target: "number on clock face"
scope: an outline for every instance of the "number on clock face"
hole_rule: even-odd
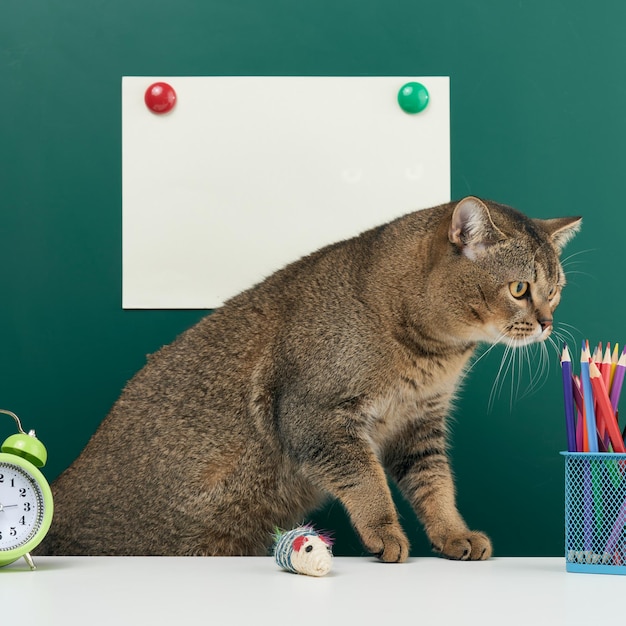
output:
[[[12,550],[29,541],[41,526],[43,519],[43,495],[39,486],[25,470],[12,464],[0,462],[0,551]]]

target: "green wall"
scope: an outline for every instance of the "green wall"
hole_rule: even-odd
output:
[[[537,218],[581,213],[585,220],[582,234],[570,245],[570,283],[558,312],[557,330],[570,323],[576,340],[626,342],[622,313],[620,247],[626,225],[623,204],[626,125],[625,37],[626,5],[621,0],[552,2],[541,0],[426,0],[159,0],[1,0],[0,5],[0,299],[0,406],[18,412],[28,428],[34,427],[49,449],[48,478],[53,479],[76,457],[125,384],[149,354],[207,313],[202,311],[122,311],[121,306],[121,76],[128,75],[447,75],[451,76],[452,197],[474,194],[511,204]],[[533,393],[523,395],[530,382],[527,371],[518,388],[509,373],[489,410],[489,398],[504,350],[495,349],[475,366],[455,413],[452,448],[461,508],[470,524],[491,534],[497,555],[560,555],[563,549],[563,466],[558,454],[565,442],[558,360],[550,347],[550,367]],[[338,503],[315,517],[318,525],[336,532],[336,554],[361,554],[361,549]],[[399,503],[416,555],[430,552],[410,510]],[[14,432],[8,419],[0,424],[0,437]]]

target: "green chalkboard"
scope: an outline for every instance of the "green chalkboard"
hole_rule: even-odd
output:
[[[626,343],[621,248],[626,221],[622,195],[625,177],[626,83],[624,79],[626,3],[608,0],[599,5],[578,0],[568,2],[473,0],[310,0],[292,1],[144,0],[57,0],[1,0],[0,9],[0,240],[3,249],[0,276],[0,405],[19,413],[27,428],[36,428],[49,450],[48,478],[53,479],[76,457],[126,383],[151,353],[207,313],[203,311],[123,311],[121,307],[121,76],[126,75],[373,75],[442,75],[451,77],[452,198],[473,194],[510,204],[535,217],[583,214],[583,231],[567,250],[570,283],[558,312],[557,329],[571,331],[575,338]],[[563,466],[558,453],[565,445],[558,358],[550,346],[550,368],[534,377],[508,375],[493,387],[504,350],[496,348],[473,368],[454,415],[452,450],[460,507],[469,524],[492,535],[496,555],[558,555],[563,553]],[[335,531],[337,555],[363,553],[338,503],[316,516],[317,525]],[[398,496],[399,506],[416,555],[428,553],[428,547],[413,515]],[[0,437],[13,431],[9,419],[0,423]]]

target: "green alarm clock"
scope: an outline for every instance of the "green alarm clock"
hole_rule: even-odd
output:
[[[53,500],[50,486],[38,468],[45,465],[47,458],[46,447],[36,438],[34,430],[26,434],[17,415],[1,408],[0,413],[14,417],[19,432],[6,439],[0,449],[0,568],[24,557],[31,569],[36,569],[30,553],[44,538],[50,527],[53,514]]]

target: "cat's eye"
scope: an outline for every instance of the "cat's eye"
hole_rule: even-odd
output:
[[[509,288],[511,295],[517,299],[521,299],[527,294],[529,287],[529,283],[524,281],[516,281],[509,283]]]
[[[555,285],[550,291],[548,295],[548,300],[551,300],[556,296],[557,292],[557,288]]]

